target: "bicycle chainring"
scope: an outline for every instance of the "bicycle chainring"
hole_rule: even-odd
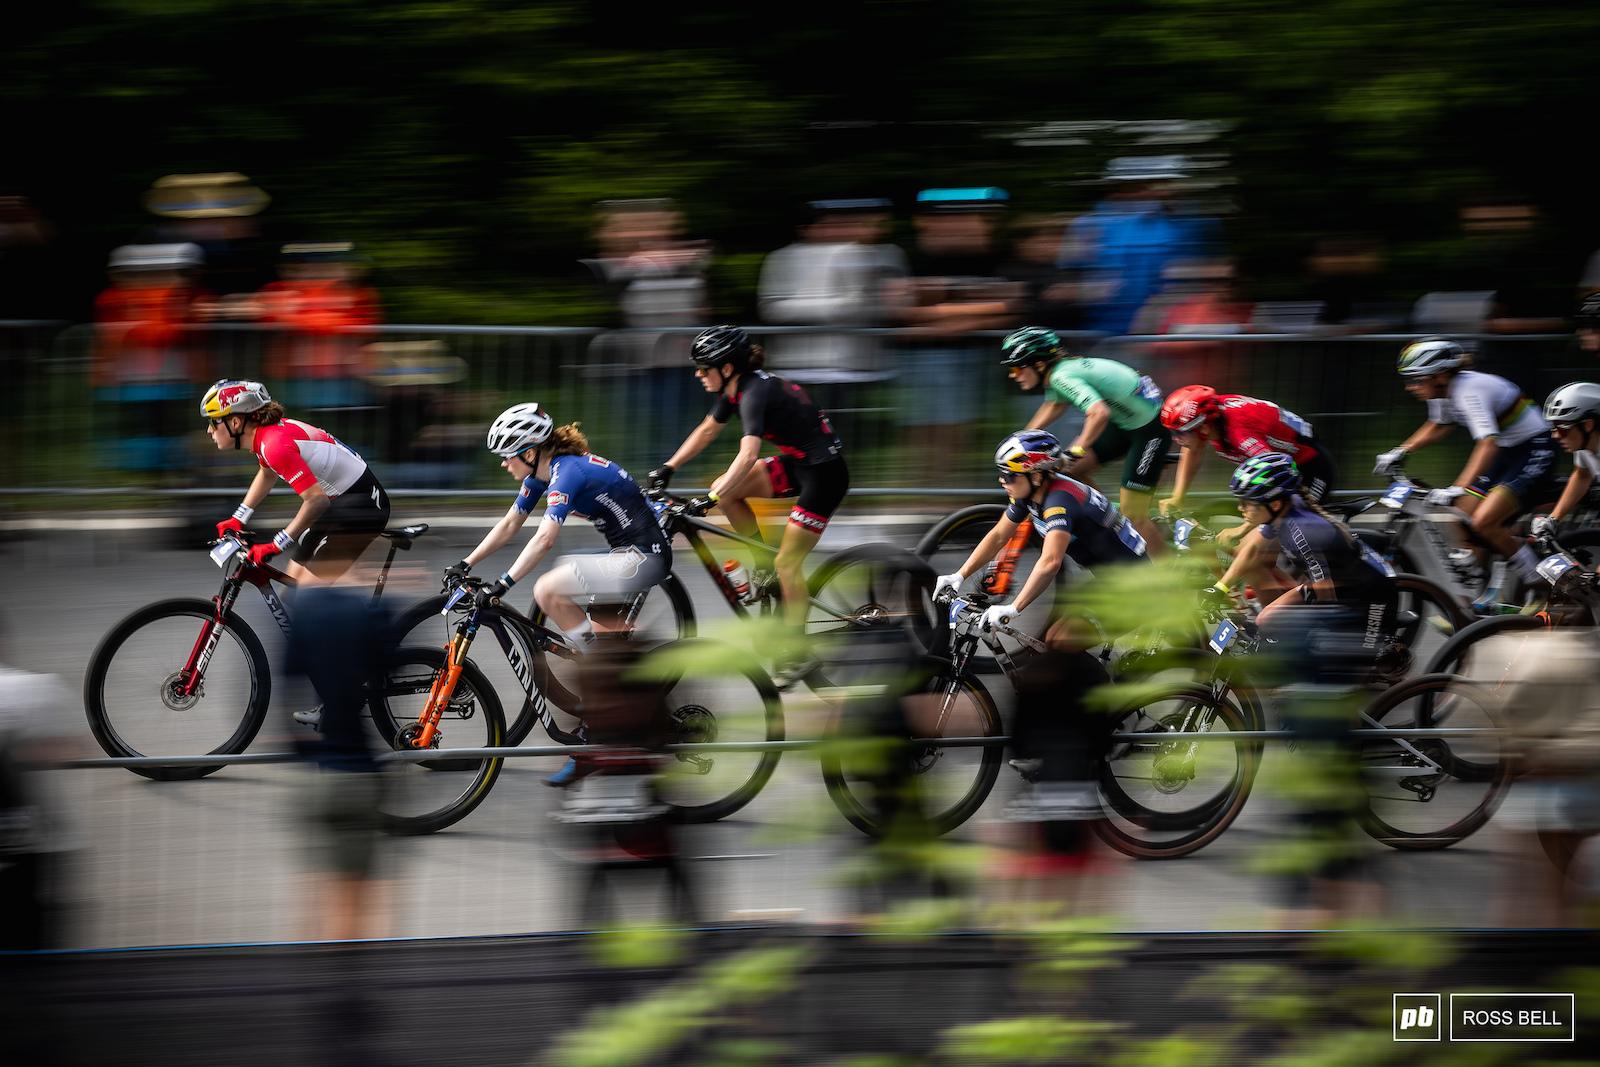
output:
[[[687,704],[668,712],[674,727],[674,742],[681,744],[713,743],[719,735],[715,715],[702,705]],[[714,760],[705,753],[676,753],[678,762],[686,765],[683,769],[691,773],[701,775],[709,774],[714,766]]]
[[[161,699],[167,708],[176,711],[187,711],[192,709],[204,695],[204,680],[196,685],[192,693],[186,696],[180,691],[184,681],[183,672],[175,672],[162,681],[160,688]]]

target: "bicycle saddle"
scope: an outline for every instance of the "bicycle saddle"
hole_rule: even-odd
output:
[[[408,550],[415,539],[429,530],[429,525],[425,523],[420,523],[383,531],[382,536],[391,540],[397,549]]]

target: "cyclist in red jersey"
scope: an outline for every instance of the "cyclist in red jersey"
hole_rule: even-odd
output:
[[[385,527],[391,511],[387,495],[361,456],[321,429],[284,416],[284,410],[258,381],[223,379],[211,386],[201,403],[201,414],[209,420],[211,437],[219,450],[248,448],[256,455],[261,467],[235,514],[217,525],[219,535],[242,529],[280,476],[286,480],[303,501],[293,520],[269,542],[248,549],[250,560],[257,565],[278,554],[294,550],[284,572],[300,581],[309,576],[328,582],[341,576]]]
[[[1181,448],[1172,497],[1159,502],[1162,515],[1181,510],[1189,487],[1202,462],[1206,443],[1231,463],[1238,464],[1254,456],[1277,453],[1290,456],[1303,478],[1299,496],[1317,505],[1331,493],[1337,474],[1330,452],[1314,435],[1312,425],[1292,412],[1273,403],[1248,396],[1220,394],[1206,385],[1189,385],[1173,391],[1162,404],[1161,419]],[[1235,573],[1242,572],[1251,584],[1268,583],[1277,553],[1256,530],[1258,523],[1248,517],[1240,526],[1218,533],[1217,545],[1236,552]]]

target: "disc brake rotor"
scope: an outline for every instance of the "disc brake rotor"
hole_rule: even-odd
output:
[[[185,680],[182,672],[175,672],[161,682],[160,691],[161,699],[167,708],[177,711],[191,710],[204,694],[204,680],[195,686],[193,692],[186,696],[182,694],[181,690]]]

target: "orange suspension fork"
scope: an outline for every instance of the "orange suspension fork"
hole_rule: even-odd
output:
[[[431,747],[438,730],[438,723],[453,694],[455,687],[464,668],[467,652],[472,640],[465,634],[458,634],[446,647],[448,655],[446,669],[437,675],[431,689],[428,702],[419,722],[421,729],[412,746],[422,750]]]
[[[1025,547],[1033,528],[1029,520],[1020,524],[996,559],[993,571],[982,580],[982,591],[996,597],[1005,595],[1011,583],[1021,552]]]

